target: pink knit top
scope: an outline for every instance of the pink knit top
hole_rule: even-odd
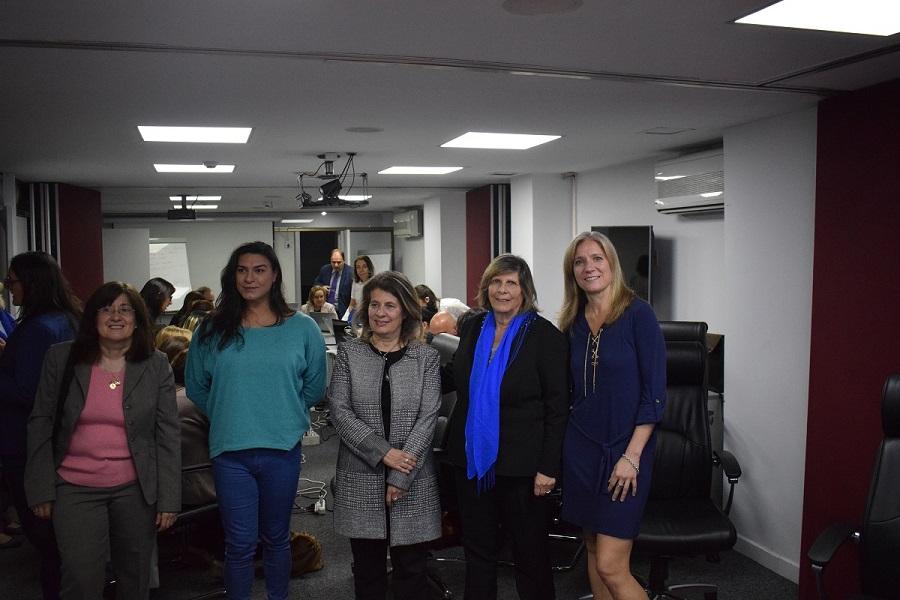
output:
[[[61,478],[72,484],[88,487],[113,487],[134,481],[137,477],[131,454],[127,442],[123,404],[124,372],[108,373],[95,364],[92,368],[90,382],[84,406],[72,436],[67,453],[57,471]],[[118,382],[113,389],[112,382]]]

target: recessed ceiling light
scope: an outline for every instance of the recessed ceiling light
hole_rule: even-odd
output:
[[[717,191],[715,192],[711,192],[701,193],[700,196],[704,198],[712,198],[717,197],[722,195],[724,193],[721,191]]]
[[[900,32],[900,3],[889,0],[859,0],[839,2],[823,2],[819,0],[783,0],[735,21],[738,23],[873,35],[888,36]]]
[[[137,126],[144,141],[149,142],[177,142],[200,143],[246,143],[253,128],[233,127],[181,127],[159,126]]]
[[[321,214],[323,216],[327,216],[327,211],[322,211]]]
[[[234,171],[235,165],[222,165],[220,164],[208,167],[203,164],[153,164],[156,171],[160,173],[230,173]]]
[[[214,210],[218,208],[218,204],[194,204],[188,207],[189,209],[206,210]]]
[[[220,201],[222,196],[186,196],[186,201],[190,202],[201,201]],[[181,196],[170,196],[170,201],[181,202],[182,198]]]
[[[441,175],[450,173],[463,169],[459,166],[441,167],[407,166],[393,166],[378,172],[379,174],[410,175]]]
[[[687,176],[683,175],[678,175],[668,176],[656,175],[655,178],[656,181],[668,181],[683,178]]]
[[[283,219],[282,218],[281,223],[289,223],[287,224],[296,223],[310,223],[314,221],[314,219]]]
[[[509,149],[522,150],[534,147],[560,138],[560,135],[542,135],[507,133],[468,132],[441,145],[441,147],[499,149]]]

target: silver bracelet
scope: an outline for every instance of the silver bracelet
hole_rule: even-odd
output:
[[[636,472],[636,474],[639,474],[640,470],[638,465],[633,462],[626,454],[622,454],[622,458],[624,458],[633,468]]]

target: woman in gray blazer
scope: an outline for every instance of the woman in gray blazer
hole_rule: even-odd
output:
[[[101,599],[105,581],[105,557],[108,543],[117,582],[118,599],[148,599],[151,554],[156,533],[171,527],[180,508],[180,442],[173,376],[166,357],[152,348],[152,324],[140,295],[128,284],[113,282],[102,285],[87,302],[76,340],[55,345],[48,351],[28,428],[28,458],[25,475],[25,487],[29,505],[36,516],[53,520],[62,562],[62,598]]]
[[[328,394],[332,419],[341,438],[335,481],[334,520],[336,532],[351,538],[355,597],[361,600],[385,600],[387,593],[386,551],[389,547],[393,571],[393,597],[398,600],[418,599],[427,587],[425,542],[441,537],[437,476],[431,446],[440,400],[439,352],[419,341],[421,317],[415,290],[401,273],[387,271],[374,276],[366,285],[356,319],[362,325],[362,335],[339,346]]]

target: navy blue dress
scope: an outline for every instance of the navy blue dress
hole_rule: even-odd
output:
[[[656,436],[655,431],[643,451],[640,461],[636,496],[628,494],[624,502],[612,501],[607,485],[613,468],[625,450],[637,425],[655,423],[661,420],[665,404],[666,374],[665,345],[656,317],[649,305],[640,299],[634,299],[618,320],[601,330],[598,341],[591,333],[582,308],[569,333],[573,400],[563,447],[563,497],[562,518],[589,531],[624,539],[637,537],[641,517],[650,491]],[[594,349],[598,358],[594,365]]]

